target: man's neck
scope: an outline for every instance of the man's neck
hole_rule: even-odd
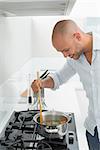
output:
[[[84,53],[85,56],[89,64],[91,65],[92,61],[92,50],[91,50],[88,52]]]
[[[90,65],[91,65],[92,61],[92,44],[93,46],[92,42],[93,44],[92,38],[92,34],[87,34],[86,43],[86,49],[85,47],[86,51],[84,53],[85,56]]]

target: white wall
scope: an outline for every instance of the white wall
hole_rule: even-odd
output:
[[[77,0],[70,14],[71,18],[73,16],[74,17],[78,17],[76,18],[81,17],[100,17],[100,1],[98,0]]]
[[[31,19],[26,17],[24,18],[19,17],[21,18],[15,17],[17,18],[12,18],[0,17],[0,84],[1,84],[10,77],[11,74],[15,72],[30,58],[32,53],[31,50]]]
[[[52,45],[51,40],[52,29],[54,25],[56,22],[60,17],[45,17],[41,16],[43,17],[33,17],[32,22],[33,20],[32,25],[32,32],[33,46],[32,44],[33,48],[33,58],[34,56],[39,57],[54,57],[57,56],[55,57],[59,56],[57,57],[61,56],[61,55],[57,53],[55,49],[54,49]]]

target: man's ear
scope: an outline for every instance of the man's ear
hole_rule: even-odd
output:
[[[80,41],[81,40],[81,36],[79,32],[74,33],[73,35],[76,39]]]

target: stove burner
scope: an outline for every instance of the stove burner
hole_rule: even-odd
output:
[[[18,121],[20,122],[27,121],[31,121],[33,118],[32,113],[31,115],[28,111],[27,113],[20,113],[18,117]]]
[[[40,136],[38,124],[35,123],[33,119],[33,116],[40,111],[36,110],[34,110],[32,111],[28,110],[28,111],[15,112],[13,113],[2,137],[0,137],[0,150],[29,150],[27,149],[34,150],[72,150],[69,147],[74,145],[75,148],[75,144],[77,145],[77,138],[76,131],[74,118],[74,114],[73,113],[71,121],[68,125],[69,131],[75,135],[76,135],[74,138],[74,136],[68,138],[68,135],[62,136],[64,137],[57,139],[59,138],[47,138],[45,134],[44,137],[41,134]],[[73,139],[73,143],[69,143],[67,142],[71,140],[70,139],[75,138],[76,137],[76,144],[75,141],[75,139]],[[74,150],[78,150],[78,147],[77,149]],[[54,135],[53,135],[54,137],[56,136]],[[51,134],[50,136],[52,136]]]
[[[11,132],[8,137],[10,141],[10,139],[11,139],[15,140],[20,137],[22,137],[22,131],[15,129],[16,130],[12,130],[12,134]]]
[[[35,150],[53,150],[51,146],[46,142],[41,140],[38,144],[37,147],[37,149]]]

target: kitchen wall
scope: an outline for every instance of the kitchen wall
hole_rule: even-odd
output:
[[[31,43],[31,29],[32,19],[31,21],[30,17],[20,18],[22,17],[18,18],[19,17],[14,18],[0,17],[0,85],[5,82],[8,78],[20,68],[30,57],[31,59],[32,54],[31,49],[32,44]]]
[[[48,16],[50,17],[43,16],[45,17],[41,16],[43,17],[33,17],[32,22],[32,34],[33,44],[32,42],[33,50],[33,57],[61,57],[61,54],[57,53],[55,49],[53,47],[51,41],[51,36],[53,27],[56,22],[62,18],[60,17],[52,17]]]

